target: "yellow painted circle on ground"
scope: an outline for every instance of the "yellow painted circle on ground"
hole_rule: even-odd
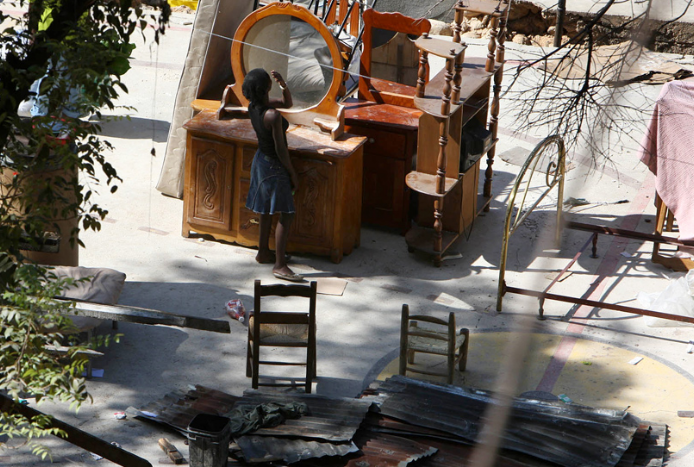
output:
[[[526,359],[517,395],[536,390],[553,355],[563,339],[574,339],[573,348],[551,391],[554,395],[564,394],[576,403],[596,408],[626,410],[643,420],[669,425],[669,452],[675,453],[694,441],[694,418],[679,418],[677,412],[681,410],[694,410],[694,381],[667,364],[646,355],[605,343],[586,339],[548,334],[532,334],[530,353]],[[456,374],[455,385],[489,390],[493,389],[503,359],[513,342],[515,334],[510,332],[471,333],[466,372]],[[441,371],[445,369],[444,359],[418,354],[416,362],[430,369]],[[399,371],[397,356],[379,374],[378,379],[383,380]],[[445,378],[411,374],[407,376],[445,383]],[[636,358],[643,358],[636,364],[629,364]]]

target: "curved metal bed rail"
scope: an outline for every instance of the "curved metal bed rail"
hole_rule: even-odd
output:
[[[538,144],[529,155],[522,167],[510,192],[504,226],[499,273],[499,282],[497,300],[497,311],[502,311],[502,300],[506,290],[505,279],[505,274],[509,241],[511,236],[530,214],[543,200],[551,190],[558,186],[557,214],[555,240],[558,244],[561,238],[563,197],[565,176],[565,146],[562,138],[556,134],[547,137]],[[524,209],[534,176],[542,167],[541,162],[547,161],[544,170],[546,188],[528,208]],[[520,191],[521,195],[520,203],[516,203]],[[556,148],[556,152],[549,152],[552,147]]]

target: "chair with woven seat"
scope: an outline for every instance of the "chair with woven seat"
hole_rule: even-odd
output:
[[[448,321],[427,315],[410,315],[408,304],[403,304],[402,311],[400,346],[399,374],[406,376],[407,371],[434,376],[443,376],[447,378],[447,383],[452,385],[456,363],[460,372],[466,369],[469,341],[469,330],[465,328],[456,331],[454,312],[450,312]],[[445,356],[447,360],[446,372],[432,370],[428,367],[413,365],[416,352]]]
[[[316,374],[316,351],[315,324],[317,283],[315,281],[307,285],[294,284],[290,285],[261,285],[261,280],[256,280],[254,292],[254,311],[249,321],[247,351],[247,376],[252,378],[252,386],[255,390],[260,386],[294,386],[293,383],[276,382],[270,383],[260,383],[260,376],[259,371],[260,365],[283,365],[306,366],[305,383],[305,392],[310,394],[312,381]],[[309,300],[308,311],[261,311],[261,298],[269,296],[286,297],[303,297]],[[261,360],[261,347],[293,347],[306,349],[306,361],[281,361]]]

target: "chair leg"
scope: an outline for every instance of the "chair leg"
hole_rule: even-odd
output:
[[[312,353],[312,378],[316,378],[317,376],[317,356],[316,349],[314,346]]]
[[[456,343],[454,342],[450,343],[449,352],[447,358],[447,384],[451,385],[453,384],[456,362],[456,350],[454,344]]]
[[[410,365],[415,363],[415,351],[408,349],[407,357],[407,361]],[[418,324],[416,321],[410,323],[410,327],[414,328],[418,328]]]
[[[408,322],[409,310],[408,305],[404,304],[402,308],[401,325],[400,343],[399,364],[399,374],[405,376],[407,370],[408,348]]]
[[[310,394],[312,389],[312,378],[311,371],[308,367],[307,369],[306,376],[305,388],[305,392],[306,394]]]
[[[459,371],[465,371],[467,362],[469,345],[470,333],[468,328],[464,328],[460,330],[460,334],[465,335],[465,340],[459,352],[461,353],[459,360]]]
[[[260,357],[259,352],[259,344],[257,340],[253,340],[252,359],[252,388],[257,389],[259,385],[259,361]]]
[[[401,344],[399,356],[399,374],[404,376],[405,374],[406,376],[407,366],[407,348],[406,344],[404,345]]]
[[[316,361],[315,348],[309,345],[307,348],[307,361],[306,374],[305,393],[310,394],[312,390],[312,380],[316,375]]]
[[[252,374],[252,368],[251,364],[252,360],[252,354],[251,343],[250,339],[248,339],[247,344],[247,355],[246,364],[247,362],[246,369],[246,376],[251,378]]]

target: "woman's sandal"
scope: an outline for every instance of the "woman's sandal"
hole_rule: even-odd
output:
[[[304,277],[298,274],[294,273],[293,272],[288,274],[279,272],[274,272],[273,270],[273,274],[276,278],[285,280],[293,282],[305,282],[305,281]]]

